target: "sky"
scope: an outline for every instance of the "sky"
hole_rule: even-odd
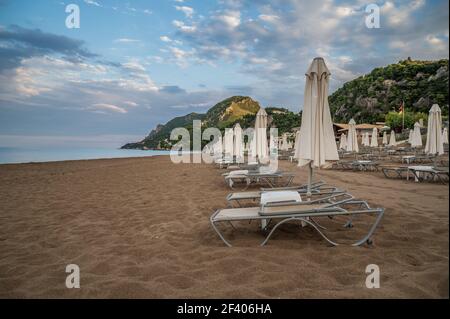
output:
[[[304,74],[314,57],[323,56],[331,72],[330,94],[346,82],[372,70],[410,57],[425,60],[449,58],[448,1],[430,0],[397,1],[295,0],[152,0],[144,1],[96,0],[58,1],[0,0],[0,147],[25,146],[61,146],[118,147],[124,143],[142,139],[159,123],[164,123],[174,117],[194,112],[204,112],[216,103],[232,95],[249,95],[263,106],[279,106],[298,112],[303,104]],[[380,7],[380,28],[366,28],[366,6],[372,3]],[[65,22],[68,15],[65,10],[68,4],[77,4],[80,10],[80,28],[67,28]]]

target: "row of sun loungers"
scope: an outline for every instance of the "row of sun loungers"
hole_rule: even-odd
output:
[[[340,161],[333,163],[332,168],[333,169],[346,170],[350,170],[357,171],[355,170],[366,171],[378,171],[378,163],[374,161],[368,160],[356,160],[352,161]]]
[[[430,166],[401,166],[399,167],[383,167],[382,170],[383,173],[386,178],[394,178],[410,180],[409,179],[411,173],[413,177],[416,182],[431,181],[438,181],[442,183],[449,183],[449,171],[448,167],[444,168],[438,168]]]
[[[315,229],[330,245],[338,245],[337,241],[331,239],[325,234],[326,228],[318,222],[322,219],[333,221],[344,216],[345,221],[341,226],[348,229],[353,227],[353,220],[356,216],[365,215],[374,215],[375,219],[367,234],[360,239],[352,243],[352,245],[371,244],[371,238],[384,213],[384,208],[371,208],[366,201],[356,199],[350,194],[344,190],[328,185],[323,181],[313,182],[309,191],[307,185],[291,185],[295,174],[272,169],[268,166],[241,164],[232,163],[228,165],[229,171],[223,174],[226,184],[232,189],[240,188],[244,190],[253,185],[266,186],[256,190],[233,192],[226,197],[228,208],[218,209],[211,215],[210,220],[212,227],[217,233],[219,237],[227,246],[231,246],[230,241],[224,237],[223,225],[230,225],[232,229],[236,230],[236,224],[243,221],[249,222],[254,221],[259,221],[263,230],[267,235],[260,245],[265,245],[279,226],[288,222],[299,221],[303,227],[308,225]]]
[[[255,194],[255,198],[260,195],[260,205],[251,207],[226,208],[216,210],[210,218],[210,223],[220,238],[228,246],[232,245],[225,237],[219,225],[226,224],[231,225],[235,230],[234,222],[245,221],[249,222],[254,221],[267,221],[265,228],[269,232],[261,244],[261,246],[265,245],[279,226],[287,222],[296,221],[300,221],[304,225],[308,225],[312,227],[330,244],[334,246],[339,245],[337,241],[330,239],[325,233],[326,228],[319,223],[319,220],[324,218],[328,220],[336,218],[340,216],[346,216],[346,221],[342,226],[345,228],[353,228],[353,221],[356,216],[367,215],[376,216],[368,232],[360,239],[352,243],[353,246],[358,246],[365,243],[372,244],[371,238],[384,213],[384,208],[371,208],[366,201],[354,199],[353,196],[343,191],[332,192],[325,195],[324,194],[316,193],[317,198],[306,201],[302,201],[303,194],[294,190],[289,191],[281,191],[263,192],[259,194]],[[229,201],[236,197],[236,194],[227,197]],[[268,226],[274,221],[274,225],[269,230]],[[270,197],[266,201],[263,197]]]

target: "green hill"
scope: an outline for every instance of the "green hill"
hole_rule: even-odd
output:
[[[191,113],[184,116],[177,117],[169,121],[163,125],[159,124],[156,128],[151,131],[149,135],[139,142],[133,143],[128,143],[121,147],[124,149],[157,149],[163,147],[160,142],[164,143],[170,136],[171,131],[175,128],[180,127],[185,127],[192,124],[192,120],[202,120],[205,118],[205,114]]]
[[[248,123],[254,121],[255,115],[260,108],[259,103],[246,96],[233,96],[218,103],[209,109],[205,114],[191,113],[185,116],[176,117],[163,125],[159,124],[155,129],[151,131],[149,135],[139,142],[126,144],[121,148],[128,149],[150,149],[169,148],[171,144],[169,140],[171,131],[177,127],[184,127],[192,131],[192,120],[202,120],[202,128],[211,127],[216,127],[222,130],[227,127],[231,127],[235,122],[240,122],[243,127],[248,127]]]
[[[449,82],[448,59],[436,61],[420,61],[408,59],[385,67],[376,68],[370,73],[359,77],[346,83],[329,97],[331,112],[336,122],[348,122],[352,117],[358,122],[366,122],[371,123],[385,120],[385,114],[394,109],[398,111],[403,100],[407,111],[428,113],[430,107],[435,103],[440,104],[443,115],[448,115],[448,88]]]

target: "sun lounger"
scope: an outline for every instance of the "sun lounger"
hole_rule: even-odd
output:
[[[267,188],[262,188],[261,190],[238,192],[228,194],[226,198],[230,207],[236,207],[234,206],[242,207],[248,205],[254,205],[256,201],[260,202],[261,194],[265,192],[294,191],[298,192],[300,194],[307,195],[307,185],[300,185],[298,186],[285,187]],[[338,197],[342,197],[346,198],[348,196],[341,196],[344,194],[350,195],[344,191],[332,186],[326,186],[326,184],[322,182],[316,182],[311,184],[311,196],[310,201],[320,201],[335,200],[340,198]]]
[[[430,166],[409,166],[408,171],[413,173],[415,180],[415,181],[419,182],[426,181],[435,181],[437,180],[441,182],[441,183],[445,183],[449,181],[449,169],[447,168],[437,168]]]
[[[240,170],[232,171],[228,173],[224,174],[226,184],[232,189],[236,189],[236,185],[243,185],[242,191],[246,189],[252,184],[256,184],[267,185],[272,188],[279,186],[289,186],[296,174],[286,172],[278,171],[272,171],[261,168],[257,170]]]
[[[322,232],[326,228],[317,223],[316,219],[323,217],[332,218],[338,216],[348,216],[350,218],[344,226],[347,227],[352,227],[352,221],[353,217],[364,214],[375,215],[376,219],[365,236],[351,245],[356,246],[364,243],[371,244],[371,238],[384,213],[384,208],[371,208],[366,201],[351,199],[334,203],[312,202],[287,202],[282,203],[276,202],[268,203],[255,207],[233,208],[220,209],[215,211],[210,218],[211,225],[225,244],[231,246],[218,228],[218,224],[223,223],[229,223],[234,227],[232,222],[239,221],[266,220],[275,220],[277,221],[261,244],[261,246],[265,245],[278,227],[283,224],[289,221],[299,221],[311,226],[330,244],[335,246],[339,244],[328,237]]]
[[[393,178],[397,178],[402,179],[407,177],[408,171],[408,167],[405,167],[401,166],[399,167],[382,167],[382,171],[385,177],[388,178],[392,179]]]
[[[351,163],[353,170],[368,171],[378,171],[378,163],[375,162],[370,160],[356,160]]]

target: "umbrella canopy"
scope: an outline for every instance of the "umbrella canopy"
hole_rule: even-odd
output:
[[[396,146],[396,138],[395,133],[392,129],[390,136],[389,142],[389,146]]]
[[[267,114],[264,108],[260,108],[256,115],[255,128],[255,143],[256,151],[255,156],[258,156],[259,161],[263,161],[267,159],[268,155],[268,145],[266,129],[267,127]]]
[[[340,136],[339,148],[342,149],[346,149],[347,143],[347,139],[345,133],[342,133]]]
[[[289,148],[289,144],[287,140],[287,135],[285,132],[282,136],[281,145],[280,150],[287,151]]]
[[[243,160],[244,156],[244,147],[243,142],[242,129],[239,123],[235,123],[237,124],[234,127],[234,155],[236,156],[237,160]]]
[[[324,167],[330,165],[330,161],[335,161],[339,160],[336,143],[334,135],[333,125],[328,100],[328,90],[330,73],[323,58],[314,58],[306,74],[303,109],[300,132],[298,162],[299,166],[309,165],[308,194],[311,194],[312,172],[312,167]]]
[[[370,146],[373,147],[378,147],[378,131],[376,127],[374,127],[372,133]]]
[[[295,139],[294,150],[294,158],[298,158],[300,150],[300,131],[299,129],[296,133]]]
[[[427,132],[427,137],[426,141],[425,152],[429,154],[436,154],[440,155],[444,153],[441,126],[442,126],[441,111],[440,107],[435,103],[431,108],[429,112]]]
[[[415,132],[411,129],[409,130],[408,143],[411,144],[412,144],[413,132]]]
[[[356,128],[355,129],[356,123],[354,120],[355,119],[351,119],[348,124],[349,124],[348,130],[347,143],[346,150],[349,152],[359,152],[359,147],[357,139]]]
[[[364,135],[364,146],[370,146],[370,141],[369,134],[367,131]]]
[[[383,132],[382,144],[384,145],[388,144],[387,135],[386,131]]]
[[[421,147],[422,145],[422,139],[420,129],[420,125],[417,121],[414,125],[414,128],[411,140],[411,146],[414,147]]]
[[[442,134],[442,140],[444,144],[448,144],[449,143],[448,139],[448,135],[447,128],[444,128]]]
[[[328,101],[328,89],[330,73],[323,58],[315,58],[306,73],[306,78],[304,94],[304,99],[299,143],[301,146],[298,153],[299,166],[304,166],[309,164],[313,167],[320,167],[329,165],[328,161],[334,161],[339,160],[334,134],[332,121]]]
[[[233,157],[234,153],[233,150],[234,146],[233,139],[234,135],[233,133],[233,129],[229,128],[227,128],[225,129],[224,140],[224,152],[226,157]]]

